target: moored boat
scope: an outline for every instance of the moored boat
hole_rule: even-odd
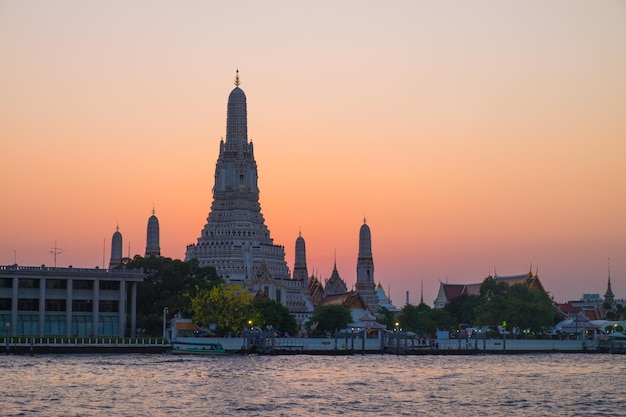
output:
[[[196,338],[199,340],[177,340],[172,343],[172,353],[177,354],[192,354],[215,355],[227,354],[220,342],[205,342],[200,338]]]
[[[200,328],[189,319],[183,319],[179,317],[174,317],[171,322],[171,337],[172,353],[177,354],[224,355],[226,351],[220,342],[210,339],[206,330]]]

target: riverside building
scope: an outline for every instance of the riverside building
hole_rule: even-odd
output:
[[[143,281],[145,275],[142,271],[121,269],[35,267],[11,265],[0,267],[0,321],[6,333],[19,335],[83,337],[90,336],[135,336],[137,283]]]

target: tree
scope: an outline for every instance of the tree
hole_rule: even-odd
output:
[[[431,309],[424,311],[423,318],[420,314],[420,334],[435,336],[436,330],[449,331],[454,330],[458,324],[454,318],[444,309]]]
[[[556,318],[557,314],[548,295],[544,292],[527,288],[521,284],[515,284],[510,287],[506,298],[507,302],[506,317],[507,323],[510,323],[512,327],[522,330],[528,329],[535,334],[541,333],[556,323]]]
[[[488,277],[483,282],[480,287],[480,296],[484,302],[474,309],[476,316],[476,325],[496,325],[501,323],[506,319],[507,313],[507,302],[506,298],[508,290],[508,284],[504,282],[496,282],[494,278]]]
[[[194,294],[197,288],[209,288],[222,282],[213,267],[200,267],[197,260],[192,260],[187,262],[164,257],[150,257],[146,258],[136,255],[133,259],[124,258],[121,265],[116,268],[142,269],[147,275],[143,282],[139,283],[137,289],[137,327],[144,330],[147,335],[160,335],[162,331],[163,310],[166,306],[172,314],[178,309],[185,315],[191,315],[191,302],[184,294]]]
[[[377,315],[376,321],[381,324],[385,325],[387,329],[391,330],[394,326],[395,320],[394,314],[389,310],[385,307],[384,306],[379,308]]]
[[[317,333],[333,332],[336,330],[345,329],[352,320],[350,310],[341,305],[324,305],[322,306],[318,306],[307,323],[307,328]]]
[[[266,298],[256,298],[252,303],[252,311],[254,314],[253,324],[263,328],[264,327],[270,326],[275,329],[294,335],[298,333],[297,323],[294,317],[284,305],[274,300]]]
[[[190,297],[193,313],[193,320],[200,325],[206,326],[215,325],[215,330],[218,335],[225,336],[232,332],[242,331],[250,320],[255,319],[254,312],[251,307],[253,299],[249,292],[238,285],[218,285],[208,290],[206,289],[197,288],[195,294]]]
[[[470,295],[464,294],[453,299],[443,308],[456,320],[458,324],[468,324],[472,325],[476,320],[476,316],[475,309],[485,302],[482,297],[477,295]]]
[[[402,329],[409,331],[417,332],[419,327],[419,320],[420,310],[418,306],[411,304],[407,304],[403,306],[398,316],[397,321]]]
[[[506,321],[508,328],[516,328],[522,331],[527,329],[536,334],[544,332],[549,327],[557,323],[557,312],[553,309],[551,300],[545,292],[528,288],[519,283],[511,286],[503,282],[497,282],[492,278],[488,278],[481,284],[480,292],[483,303],[477,306],[474,310],[476,314],[476,325],[498,325]]]

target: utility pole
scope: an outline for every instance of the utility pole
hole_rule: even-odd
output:
[[[53,248],[49,248],[51,249],[50,253],[53,254],[54,264],[55,269],[57,265],[57,255],[58,255],[62,254],[61,250],[62,249],[57,247],[57,242],[55,239],[54,243],[54,247]]]

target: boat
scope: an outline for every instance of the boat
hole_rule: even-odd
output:
[[[180,340],[172,342],[172,354],[189,354],[212,355],[220,355],[227,354],[221,343],[217,342],[203,342],[200,338],[198,342],[194,341],[184,341]]]
[[[613,332],[606,335],[599,337],[598,340],[597,350],[600,352],[617,353],[626,353],[626,334],[619,332]]]
[[[174,317],[171,322],[171,342],[173,354],[188,354],[211,355],[222,355],[227,353],[221,343],[210,338],[210,333],[194,324],[191,319],[183,319],[179,317]]]

